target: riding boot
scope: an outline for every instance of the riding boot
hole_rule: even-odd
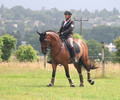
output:
[[[76,57],[75,56],[75,51],[74,47],[71,48],[72,54],[72,58],[74,63],[77,63],[78,61]]]

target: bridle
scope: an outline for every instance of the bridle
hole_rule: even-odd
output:
[[[42,49],[45,49],[45,53],[43,54],[46,54],[48,49],[50,46],[51,45],[50,42],[46,37],[46,35],[44,39],[45,45],[46,46]],[[55,57],[59,54],[62,49],[62,41],[61,44],[59,51],[53,56],[52,56],[54,60],[56,63],[57,65],[57,60],[56,62]],[[51,47],[51,51],[55,48],[57,44],[59,44],[60,39],[57,41],[56,41],[55,45]],[[47,43],[49,42],[49,45],[47,47]]]
[[[46,36],[44,40],[46,41],[44,41],[45,43],[45,47],[42,49],[46,49],[45,50],[44,54],[46,55],[47,52],[49,47],[50,47],[50,43],[47,47],[48,39],[46,39]]]
[[[42,49],[45,49],[46,53],[45,51],[45,55],[47,52],[47,50],[50,46],[51,45],[49,40],[45,37],[44,40],[45,43],[45,47]],[[55,45],[51,47],[51,50],[53,50],[56,45],[57,45],[58,41],[56,41]],[[48,42],[49,44],[47,47]]]

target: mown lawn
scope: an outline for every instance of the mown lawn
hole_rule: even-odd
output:
[[[75,88],[69,86],[69,84],[67,78],[66,79],[63,67],[58,66],[57,72],[56,75],[55,86],[53,87],[46,87],[46,85],[50,82],[51,74],[51,67],[49,64],[46,69],[43,68],[43,64],[41,63],[33,62],[35,63],[24,63],[14,62],[10,62],[8,63],[0,63],[0,100],[120,100],[120,68],[119,64],[115,65],[111,64],[105,65],[110,67],[106,67],[106,75],[103,79],[101,76],[101,68],[93,71],[91,71],[93,77],[95,81],[95,85],[91,86],[87,81],[86,75],[86,71],[83,71],[84,76],[85,86],[83,87],[79,87],[79,78],[77,72],[73,66],[71,64],[70,68],[70,71],[71,77],[73,80],[76,86]]]

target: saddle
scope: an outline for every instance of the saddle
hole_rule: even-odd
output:
[[[65,46],[69,53],[71,58],[72,58],[72,53],[70,44],[68,40],[65,40],[64,42]],[[80,52],[80,48],[78,44],[74,41],[73,42],[73,46],[75,50],[75,54],[79,54]]]

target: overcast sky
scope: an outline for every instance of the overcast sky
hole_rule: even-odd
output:
[[[113,10],[111,9],[116,8],[120,10],[120,0],[0,0],[0,5],[2,4],[6,5],[4,6],[10,8],[17,5],[21,5],[26,8],[29,8],[33,10],[39,10],[43,7],[47,8],[48,9],[57,7],[55,8],[58,8],[60,10],[67,10],[74,9],[78,10],[81,9],[83,10],[87,8],[89,11],[93,11],[97,9],[100,10],[106,8],[108,10]]]

